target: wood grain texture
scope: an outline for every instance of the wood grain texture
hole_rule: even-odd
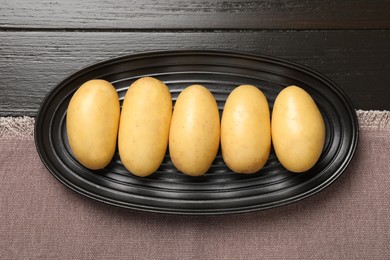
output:
[[[338,1],[306,0],[302,1],[290,0],[277,1],[267,0],[256,1],[246,0],[219,0],[215,1],[195,0],[186,1],[182,0],[135,0],[131,1],[121,0],[116,1],[96,0],[69,0],[65,1],[47,0],[0,0],[0,29],[35,29],[39,28],[74,29],[112,29],[116,30],[137,29],[272,29],[390,29],[390,1],[370,0],[346,0]]]
[[[170,32],[160,33],[136,32],[0,32],[0,116],[17,115],[26,115],[35,116],[42,99],[48,92],[52,88],[66,76],[85,66],[98,61],[123,55],[146,51],[161,50],[194,49],[221,49],[271,55],[297,62],[312,68],[327,76],[341,87],[348,94],[357,109],[390,109],[389,97],[390,93],[390,51],[389,47],[390,37],[390,31],[336,31],[277,31],[239,32],[192,32],[174,33]]]

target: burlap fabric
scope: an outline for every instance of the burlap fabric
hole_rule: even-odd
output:
[[[357,111],[360,127],[360,140],[354,159],[342,176],[322,192],[296,203],[274,209],[244,214],[217,216],[186,216],[168,215],[140,212],[109,206],[81,196],[63,186],[46,170],[35,149],[33,138],[33,118],[0,118],[0,259],[390,259],[390,136],[389,111]]]

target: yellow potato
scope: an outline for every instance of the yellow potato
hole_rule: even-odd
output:
[[[303,172],[309,170],[318,161],[323,149],[325,138],[325,125],[321,114],[317,106],[309,94],[302,89],[296,86],[290,86],[280,92],[275,101],[273,109],[271,126],[272,130],[272,138],[274,149],[278,159],[283,166],[290,171],[295,172]]]
[[[270,113],[268,103],[264,94],[256,87],[249,85],[241,85],[231,92],[225,104],[222,117],[221,126],[221,146],[223,158],[227,166],[236,173],[254,173],[260,170],[265,164],[269,156],[271,144]]]
[[[104,80],[90,80],[85,83],[74,93],[68,106],[66,118],[67,135],[70,147],[74,155],[79,162],[86,167],[94,170],[104,168],[111,160],[115,152],[120,113],[120,107],[118,95],[114,87],[108,82]]]
[[[218,151],[220,135],[220,120],[218,108],[215,98],[209,90],[200,85],[192,85],[183,90],[178,97],[175,105],[170,129],[169,146],[170,156],[175,167],[182,172],[188,175],[195,176],[203,175],[210,167]]]
[[[129,171],[135,175],[143,177],[147,176],[155,172],[161,164],[164,158],[167,148],[170,124],[172,113],[172,100],[170,92],[167,86],[161,81],[151,77],[145,77],[137,80],[130,86],[125,96],[122,108],[119,131],[118,142],[119,155],[123,164]]]

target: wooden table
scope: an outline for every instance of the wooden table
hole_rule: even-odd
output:
[[[87,65],[113,57],[146,51],[188,49],[211,49],[241,51],[256,54],[265,54],[283,58],[306,65],[326,75],[343,89],[351,99],[356,109],[374,110],[390,110],[390,105],[390,1],[322,1],[318,0],[308,1],[287,0],[283,1],[258,1],[236,0],[214,1],[182,1],[176,0],[164,1],[140,0],[130,1],[76,0],[60,1],[26,0],[22,1],[10,0],[0,0],[0,116],[35,116],[43,97],[66,76]]]
[[[390,191],[389,187],[390,111],[365,111],[366,110],[390,110],[390,1],[366,0],[323,1],[317,0],[308,1],[288,0],[278,1],[222,0],[159,0],[108,1],[104,0],[0,0],[0,254],[0,259],[255,259],[390,259]],[[81,196],[65,187],[48,172],[37,153],[33,134],[34,118],[45,95],[69,74],[94,63],[119,56],[149,51],[181,49],[211,49],[237,51],[275,56],[305,65],[327,76],[342,88],[358,110],[360,137],[355,156],[342,176],[325,190],[300,202],[273,209],[243,214],[216,216],[187,216],[147,213],[110,206]]]

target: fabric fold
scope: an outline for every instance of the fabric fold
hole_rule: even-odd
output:
[[[34,139],[34,125],[35,121],[34,117],[22,116],[24,117],[0,117],[0,138],[5,139]],[[384,128],[388,126],[390,121],[390,111],[368,110],[356,110],[356,112],[360,128]]]

